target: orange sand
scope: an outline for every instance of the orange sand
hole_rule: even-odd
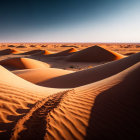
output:
[[[124,56],[115,52],[108,50],[98,46],[94,46],[90,47],[86,49],[79,51],[67,57],[67,61],[72,61],[77,62],[75,61],[82,62],[95,62],[110,61],[117,60],[123,58]]]
[[[13,73],[22,78],[33,83],[38,84],[44,81],[50,80],[50,79],[64,75],[72,73],[72,71],[65,70],[53,68],[40,68],[36,69],[31,69],[19,70],[13,71]]]
[[[5,49],[0,51],[0,55],[3,55],[16,54],[21,52],[15,49]]]
[[[44,86],[56,88],[72,88],[85,85],[86,84],[87,84],[98,81],[113,75],[116,74],[129,67],[140,61],[140,53],[139,53],[126,57],[122,59],[106,63],[89,69],[80,71],[73,73],[58,77],[45,81],[39,84],[42,86]]]
[[[77,49],[73,48],[70,48],[70,49],[56,53],[49,55],[50,56],[56,57],[59,56],[66,56],[71,54],[77,52]]]
[[[49,65],[40,61],[34,60],[35,59],[25,58],[12,58],[8,59],[0,61],[0,65],[6,66],[10,66],[18,69],[28,69],[39,68],[43,68],[41,67],[45,68],[50,66]]]
[[[136,139],[139,137],[140,115],[139,107],[140,109],[140,90],[139,86],[140,80],[140,52],[126,57],[115,52],[96,46],[75,52],[68,56],[62,50],[58,56],[64,56],[61,61],[54,58],[44,56],[48,64],[39,60],[38,54],[33,56],[38,60],[28,58],[14,58],[13,52],[5,55],[6,56],[1,56],[0,67],[0,140],[15,140],[20,139],[25,140],[29,139],[62,140],[94,140],[106,139],[113,140]],[[67,59],[67,63],[72,63],[69,61],[80,61],[82,66],[83,62],[96,62],[113,61],[107,63],[101,64],[89,69],[75,72],[53,68],[47,68],[51,66],[51,61],[63,62]],[[10,68],[12,67],[16,69],[23,69],[10,72],[2,66]],[[29,53],[29,57],[37,53]],[[13,58],[6,59],[11,56]],[[44,55],[37,51],[42,56]],[[24,43],[23,46],[27,46]],[[33,44],[29,44],[30,47]],[[36,48],[35,44],[33,48]]]

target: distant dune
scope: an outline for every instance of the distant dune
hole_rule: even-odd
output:
[[[108,50],[98,46],[94,46],[87,48],[77,52],[67,57],[67,61],[82,62],[97,62],[110,61],[117,60],[123,58],[124,56],[115,52]]]
[[[86,84],[87,84],[98,81],[118,73],[127,68],[131,66],[140,61],[140,53],[139,53],[132,55],[128,57],[118,60],[106,63],[95,67],[87,70],[80,71],[70,74],[58,77],[45,81],[41,83],[40,84],[40,85],[49,87],[58,88],[72,88],[85,85]]]
[[[31,55],[42,52],[44,50],[37,49],[35,50],[33,50],[22,53],[22,55]]]
[[[0,50],[0,55],[3,55],[16,54],[21,52],[15,49],[3,49],[5,50]]]
[[[42,50],[38,52],[37,52],[31,55],[34,56],[38,56],[45,55],[49,55],[53,54],[53,52],[46,50]]]
[[[52,54],[52,52],[47,50],[44,50],[44,53],[42,54],[47,55]]]
[[[10,68],[23,69],[28,69],[39,68],[43,68],[41,67],[45,68],[50,66],[46,63],[44,63],[40,61],[28,58],[11,58],[9,59],[8,59],[0,61],[0,65],[7,66],[12,67]]]
[[[27,46],[25,46],[20,45],[20,46],[15,47],[17,48],[27,48]]]
[[[61,56],[65,56],[69,55],[78,51],[78,50],[74,48],[70,48],[70,49],[63,51],[53,54],[49,55],[50,56],[54,57]]]

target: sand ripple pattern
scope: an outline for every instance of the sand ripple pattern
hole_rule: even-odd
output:
[[[85,139],[86,135],[86,130],[88,126],[90,116],[92,107],[93,107],[94,101],[96,97],[100,92],[104,91],[119,82],[117,81],[116,81],[109,84],[103,86],[102,84],[101,84],[96,87],[85,88],[74,89],[70,91],[69,90],[67,94],[64,98],[60,103],[58,108],[54,108],[47,117],[50,120],[48,125],[46,131],[45,139],[48,140],[56,140],[54,139],[61,140],[81,140]]]
[[[47,98],[43,99],[43,100],[36,103],[35,107],[32,108],[29,113],[25,114],[27,115],[23,117],[23,118],[18,121],[14,129],[13,136],[12,134],[11,140],[20,139],[24,139],[22,140],[29,139],[34,139],[38,140],[43,139],[46,131],[46,127],[49,122],[49,120],[46,116],[55,108],[58,107],[59,104],[62,98],[67,92],[61,92],[50,96]]]

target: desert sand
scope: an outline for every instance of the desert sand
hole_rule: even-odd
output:
[[[30,69],[37,68],[41,68],[44,67],[42,68],[49,67],[49,65],[45,63],[41,62],[40,61],[28,58],[9,58],[11,59],[7,59],[0,62],[0,65],[6,66],[10,66],[18,69]]]
[[[135,139],[139,137],[140,113],[139,109],[140,107],[140,90],[139,86],[140,80],[140,55],[139,44],[82,44],[78,43],[64,44],[38,44],[29,43],[17,44],[8,43],[6,44],[0,44],[0,124],[0,140],[16,140],[21,139],[25,140],[30,139],[63,140],[79,140],[108,139],[112,140],[113,139]]]
[[[66,59],[69,61],[73,61],[88,62],[96,62],[111,61],[120,59],[124,57],[123,55],[117,53],[103,48],[99,46],[93,46],[91,47],[90,47],[86,49],[80,51],[71,55]]]

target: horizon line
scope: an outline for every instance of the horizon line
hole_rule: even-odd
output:
[[[29,43],[40,44],[38,43],[47,44],[51,44],[49,43],[56,44],[63,44],[61,43],[66,44],[67,44],[70,43],[68,44],[74,43],[78,43],[85,44],[83,43],[87,44],[85,43],[94,44],[98,44],[96,43],[100,44],[98,43],[103,44],[103,43],[110,44],[114,44],[112,43],[117,44],[128,44],[126,43],[133,44],[140,44],[140,42],[63,42],[59,41],[61,42],[0,42],[0,44],[11,44],[9,43],[14,44],[18,44],[16,43],[21,44],[19,43],[23,44],[22,43],[26,44]]]

